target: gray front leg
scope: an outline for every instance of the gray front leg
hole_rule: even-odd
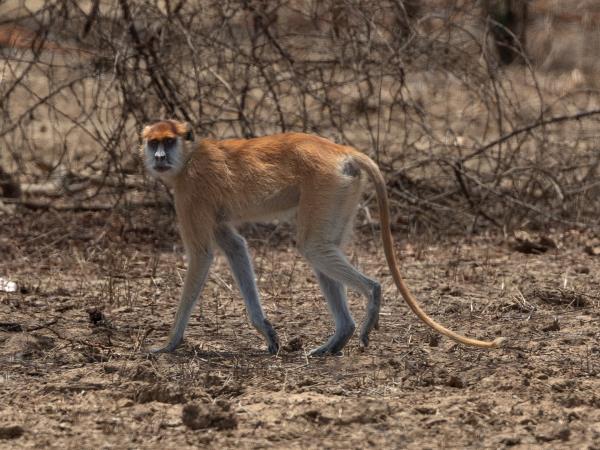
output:
[[[177,311],[174,322],[168,341],[164,346],[150,350],[151,353],[170,352],[174,351],[182,342],[185,329],[188,323],[193,308],[198,298],[205,283],[213,257],[212,251],[188,250],[189,263],[185,278],[182,296]]]
[[[225,254],[232,271],[235,279],[244,299],[249,319],[251,323],[265,338],[267,342],[269,353],[276,354],[279,349],[279,340],[277,335],[271,324],[266,318],[262,309],[256,285],[254,272],[246,244],[245,239],[229,226],[225,225],[219,228],[216,236],[217,244]]]

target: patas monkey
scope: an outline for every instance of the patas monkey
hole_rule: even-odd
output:
[[[168,342],[152,352],[170,352],[180,345],[193,307],[206,280],[215,247],[219,247],[224,253],[243,296],[250,322],[265,337],[270,354],[278,353],[279,345],[277,334],[262,309],[245,240],[235,231],[234,224],[268,218],[291,211],[297,211],[297,244],[301,253],[313,267],[335,323],[335,332],[324,345],[312,350],[311,355],[339,354],[355,331],[355,323],[349,310],[345,290],[346,285],[361,292],[368,299],[366,316],[360,331],[360,344],[367,347],[371,330],[377,326],[381,301],[381,288],[378,282],[362,274],[349,263],[340,248],[351,231],[353,218],[359,202],[366,172],[374,183],[378,202],[384,251],[393,278],[404,299],[419,318],[435,330],[461,343],[484,348],[498,347],[503,339],[483,341],[462,336],[438,324],[423,311],[409,292],[400,274],[393,247],[385,182],[377,166],[369,157],[350,147],[336,144],[323,138],[300,133],[288,133],[251,139],[205,140],[195,143],[189,124],[173,120],[164,120],[146,126],[142,133],[143,144],[141,148],[148,171],[172,187],[181,236],[189,259],[182,295]]]

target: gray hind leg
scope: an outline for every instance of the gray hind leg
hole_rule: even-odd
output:
[[[348,307],[344,286],[340,283],[330,278],[323,273],[317,270],[316,273],[319,284],[324,295],[327,300],[328,306],[335,323],[335,332],[324,345],[314,349],[310,352],[310,356],[339,355],[344,347],[352,336],[355,330],[356,326]]]
[[[329,180],[320,180],[323,189],[307,189],[302,191],[298,211],[298,248],[316,271],[321,273],[331,280],[357,290],[364,295],[368,300],[366,317],[361,327],[360,342],[364,346],[368,345],[370,332],[377,325],[381,301],[381,288],[378,282],[367,277],[354,268],[343,254],[340,248],[351,233],[353,219],[359,202],[363,182],[360,172],[351,159],[345,161],[340,167],[339,177],[334,176]],[[340,310],[332,309],[336,323],[343,323],[348,320]],[[347,311],[347,298],[337,295],[344,307]],[[341,344],[342,339],[338,339],[337,344]]]
[[[371,294],[368,298],[367,310],[365,318],[362,323],[360,334],[360,344],[365,347],[368,346],[370,333],[374,329],[379,329],[379,317],[381,305],[381,285],[372,279],[372,289]]]
[[[331,279],[355,289],[362,293],[368,299],[366,315],[361,327],[360,336],[360,343],[364,346],[368,346],[370,332],[378,325],[378,321],[381,304],[381,287],[378,282],[367,277],[352,266],[338,247],[333,244],[312,244],[306,241],[301,249],[302,252],[316,270],[321,272]],[[344,297],[344,304],[347,309],[347,302]],[[339,320],[344,320],[341,314]]]
[[[245,239],[228,226],[219,227],[216,237],[217,243],[225,254],[227,258],[235,279],[244,299],[248,316],[251,324],[259,333],[263,335],[267,343],[268,351],[272,354],[276,354],[279,350],[279,340],[277,335],[271,324],[266,318],[262,308],[255,280],[255,276],[247,248]]]

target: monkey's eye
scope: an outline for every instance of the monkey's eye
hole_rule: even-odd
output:
[[[149,140],[147,144],[150,149],[155,150],[157,148],[158,144],[158,140],[154,139],[153,140]]]
[[[170,147],[174,145],[175,141],[175,139],[173,138],[165,138],[163,141],[164,146],[166,147]]]

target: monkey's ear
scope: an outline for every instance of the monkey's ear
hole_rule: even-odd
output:
[[[150,125],[146,125],[143,129],[141,133],[141,138],[146,140],[151,130],[151,126]]]
[[[180,136],[185,140],[189,141],[193,141],[194,140],[194,136],[193,131],[191,125],[187,122],[177,122],[175,126],[178,134]]]

